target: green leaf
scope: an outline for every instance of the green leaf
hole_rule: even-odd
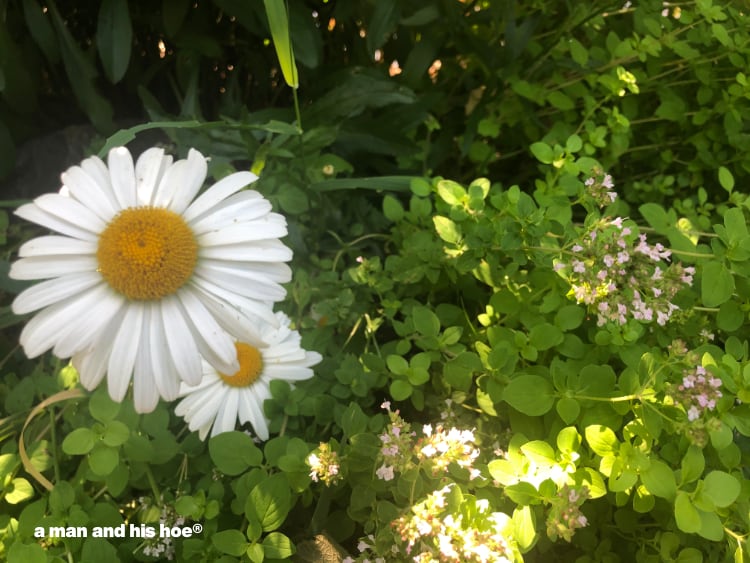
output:
[[[526,374],[513,378],[503,391],[502,399],[518,411],[530,416],[540,416],[548,412],[552,407],[555,401],[554,390],[550,382],[545,378],[535,375]]]
[[[283,559],[285,560],[291,557],[295,552],[294,546],[288,537],[278,532],[272,532],[265,537],[262,543],[266,557],[276,559]]]
[[[580,413],[580,405],[576,399],[565,397],[556,402],[556,410],[561,419],[567,424],[570,424],[575,421]]]
[[[96,562],[115,561],[119,559],[116,548],[109,542],[102,538],[95,538],[91,537],[84,540],[83,546],[81,552],[80,561],[90,563]]]
[[[117,83],[122,79],[128,67],[131,51],[133,32],[128,7],[127,0],[103,0],[100,6],[96,37],[99,54],[106,74],[112,83]]]
[[[8,563],[45,563],[48,561],[46,552],[38,543],[26,544],[22,543],[19,539],[11,544],[7,553]]]
[[[181,27],[187,15],[192,4],[192,0],[162,0],[162,18],[164,25],[164,29],[168,37],[174,37]]]
[[[122,445],[127,441],[130,435],[130,430],[127,425],[119,421],[111,421],[106,427],[102,439],[103,443],[113,447]]]
[[[735,184],[734,178],[731,172],[724,166],[720,166],[718,170],[718,179],[721,187],[731,194],[732,191]]]
[[[702,494],[711,500],[715,506],[722,508],[728,506],[734,502],[740,494],[741,486],[739,481],[734,476],[722,471],[712,471],[704,478]]]
[[[647,469],[641,471],[641,479],[643,484],[652,495],[670,500],[673,499],[677,491],[677,486],[673,471],[667,464],[657,459],[652,459]]]
[[[406,375],[409,369],[409,365],[407,361],[401,356],[395,354],[391,354],[386,357],[386,364],[389,370],[393,373],[397,375]]]
[[[342,415],[340,425],[345,434],[350,437],[365,431],[367,427],[369,419],[358,404],[352,401]]]
[[[411,314],[415,329],[423,336],[432,337],[437,337],[440,330],[440,321],[436,314],[429,308],[424,306],[415,306],[412,310]]]
[[[17,477],[12,480],[10,486],[6,488],[6,492],[4,498],[4,500],[10,504],[17,504],[34,496],[34,490],[30,483],[25,478]]]
[[[217,532],[211,536],[211,543],[221,552],[230,555],[238,557],[244,554],[249,544],[246,540],[244,534],[238,530],[231,529]]]
[[[78,428],[66,436],[62,443],[63,452],[69,455],[81,455],[86,454],[91,451],[94,446],[95,440],[94,432],[88,428]]]
[[[392,398],[397,401],[402,401],[410,397],[413,391],[412,385],[408,381],[400,380],[395,380],[390,383],[389,387],[389,391]]]
[[[710,261],[703,264],[702,270],[701,289],[701,293],[703,304],[708,307],[716,307],[729,300],[735,289],[734,277],[722,262],[714,261]]]
[[[290,215],[299,215],[309,210],[309,199],[306,193],[297,186],[289,184],[285,184],[277,196],[279,204],[283,211]]]
[[[48,61],[53,64],[57,64],[60,59],[59,47],[53,30],[48,18],[44,14],[41,7],[36,0],[23,0],[23,9],[27,27],[31,35],[44,54]]]
[[[73,503],[75,499],[75,492],[71,484],[66,481],[61,481],[56,483],[49,496],[49,506],[53,514],[58,514],[66,511]]]
[[[619,442],[614,432],[608,427],[600,425],[592,425],[586,427],[584,433],[587,441],[592,450],[598,455],[603,457],[616,454],[619,449]]]
[[[440,180],[437,185],[437,192],[440,198],[451,206],[456,206],[461,205],[467,194],[466,190],[459,183],[449,180]]]
[[[681,485],[687,484],[698,480],[703,473],[705,466],[705,461],[702,449],[695,445],[688,446],[688,448],[681,462]]]
[[[587,65],[589,59],[589,55],[588,50],[577,40],[572,38],[568,40],[571,56],[574,62],[583,67]]]
[[[718,542],[724,539],[724,528],[721,520],[717,514],[713,512],[707,512],[700,510],[698,511],[701,521],[701,526],[697,533],[701,536],[712,541]]]
[[[462,233],[460,227],[452,220],[446,217],[437,215],[433,217],[433,222],[436,231],[441,239],[449,244],[458,245],[462,239]]]
[[[89,400],[89,411],[93,418],[101,422],[106,423],[114,419],[120,411],[120,404],[112,400],[106,390],[106,386],[100,386],[91,396]]]
[[[575,104],[571,98],[560,90],[554,90],[547,95],[547,101],[554,107],[563,111],[571,110],[575,108]]]
[[[554,449],[547,443],[541,440],[534,440],[522,445],[520,449],[529,460],[533,461],[536,465],[543,466],[551,466],[556,464],[556,457]]]
[[[696,533],[701,527],[701,518],[697,510],[693,505],[689,495],[683,491],[678,491],[674,506],[675,520],[679,529],[686,533]]]
[[[534,142],[530,147],[530,149],[535,158],[542,163],[546,164],[550,164],[554,159],[554,153],[552,148],[547,144],[543,142]]]
[[[282,474],[275,474],[262,481],[252,489],[245,506],[245,512],[253,514],[260,521],[263,531],[269,532],[276,529],[283,524],[291,507],[291,491],[286,477]]]
[[[549,323],[541,323],[532,327],[529,333],[529,343],[538,350],[547,350],[562,343],[564,336],[561,330],[557,327]]]
[[[119,453],[117,448],[112,448],[107,446],[102,443],[98,443],[89,454],[88,462],[91,469],[94,473],[100,476],[107,476],[119,465]]]
[[[528,550],[533,544],[536,537],[535,520],[531,507],[527,505],[514,509],[512,517],[513,529],[513,537],[522,551]]]
[[[402,220],[404,216],[404,208],[400,201],[388,193],[383,199],[383,213],[388,220],[395,223]]]
[[[261,452],[248,435],[238,431],[220,433],[209,439],[208,445],[211,458],[216,465],[218,470],[227,475],[238,475],[251,467],[260,466],[263,457]]]
[[[274,45],[285,81],[291,87],[296,89],[299,85],[297,70],[294,58],[292,45],[290,40],[288,16],[287,12],[286,3],[280,0],[264,0],[264,4]]]

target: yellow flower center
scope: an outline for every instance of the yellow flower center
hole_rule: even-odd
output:
[[[220,378],[227,384],[234,387],[248,387],[256,381],[262,372],[263,366],[262,355],[258,349],[246,343],[237,342],[235,345],[237,352],[237,356],[240,366],[238,371],[232,375],[227,375],[219,372]]]
[[[112,288],[132,300],[156,300],[176,292],[192,275],[197,259],[198,245],[191,229],[181,216],[167,209],[152,207],[127,208],[115,216],[100,235],[97,252],[98,270]]]

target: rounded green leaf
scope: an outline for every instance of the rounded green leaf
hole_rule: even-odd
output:
[[[251,467],[258,467],[261,463],[264,456],[248,435],[238,431],[220,433],[209,439],[208,445],[211,458],[216,465],[218,470],[227,475],[238,475]]]
[[[11,482],[10,486],[6,488],[6,493],[4,499],[10,504],[17,504],[33,497],[34,493],[34,490],[30,483],[24,478],[20,477],[16,477]]]
[[[730,193],[732,192],[735,182],[734,178],[731,172],[724,166],[720,166],[718,170],[718,179],[720,184],[723,189]]]
[[[264,538],[262,543],[264,551],[266,557],[274,559],[287,559],[295,553],[295,549],[294,545],[288,537],[278,532],[272,532]]]
[[[726,507],[733,503],[739,495],[741,489],[740,482],[732,475],[728,473],[720,471],[712,471],[704,478],[702,494],[713,502],[716,507]]]
[[[536,159],[545,164],[550,164],[554,159],[554,153],[551,147],[547,144],[543,142],[535,142],[529,147],[532,153]]]
[[[671,500],[675,495],[677,490],[677,486],[673,471],[666,463],[656,459],[652,459],[649,467],[641,471],[641,479],[643,484],[651,495],[664,498]]]
[[[246,501],[245,512],[250,514],[250,518],[257,517],[264,531],[268,532],[277,529],[285,520],[291,507],[291,492],[289,484],[284,474],[274,474],[254,487]]]
[[[26,544],[17,541],[12,543],[7,553],[8,563],[46,563],[48,559],[45,551],[38,543]]]
[[[424,306],[415,306],[412,311],[412,318],[415,328],[421,335],[431,337],[437,337],[440,330],[440,321],[437,315],[430,309]]]
[[[212,535],[211,540],[212,544],[221,552],[230,555],[238,557],[244,554],[249,544],[245,539],[244,534],[238,530],[231,529],[229,530],[223,530]]]
[[[388,193],[383,200],[383,212],[386,218],[393,222],[398,222],[404,217],[404,208],[400,201]]]
[[[571,424],[577,418],[580,413],[580,404],[574,399],[565,397],[559,400],[555,405],[557,413],[566,424]]]
[[[107,425],[102,438],[103,443],[109,446],[119,446],[125,443],[128,439],[130,435],[130,429],[123,423],[119,421],[112,421]]]
[[[686,533],[696,533],[701,527],[701,518],[697,510],[693,505],[687,493],[683,491],[678,491],[674,506],[675,520],[679,529]]]
[[[591,448],[597,455],[604,456],[615,454],[619,448],[619,443],[615,434],[610,428],[600,425],[590,425],[585,428],[585,437]]]
[[[518,411],[530,416],[540,416],[548,412],[552,407],[555,401],[554,390],[551,383],[546,379],[540,376],[527,374],[519,376],[510,381],[510,382],[503,391],[502,399]]]
[[[392,381],[389,387],[390,394],[393,399],[397,401],[401,401],[406,399],[411,396],[413,389],[411,385],[408,381],[400,380]]]
[[[708,307],[716,307],[729,300],[735,288],[734,279],[732,274],[722,262],[714,261],[709,261],[704,264],[702,270],[701,293],[703,304]]]
[[[119,457],[118,448],[109,447],[103,444],[97,444],[89,454],[89,466],[94,473],[101,476],[109,475],[119,464]]]
[[[95,437],[93,431],[88,428],[78,428],[66,436],[62,443],[62,448],[65,453],[69,455],[84,455],[91,451],[95,442]]]
[[[745,318],[745,314],[741,308],[733,301],[727,301],[720,306],[719,311],[716,317],[716,321],[718,328],[727,332],[733,332],[742,326]]]

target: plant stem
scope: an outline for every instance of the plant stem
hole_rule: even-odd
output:
[[[154,476],[150,467],[147,463],[145,466],[145,472],[151,488],[154,495],[155,501],[160,504],[162,496],[157,484]]]

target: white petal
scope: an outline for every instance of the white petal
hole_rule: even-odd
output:
[[[234,195],[213,208],[210,213],[204,214],[195,221],[190,222],[191,229],[197,234],[220,229],[233,224],[254,221],[272,212],[272,204],[255,191],[249,190]]]
[[[92,255],[96,254],[98,246],[96,242],[56,235],[35,237],[24,244],[19,248],[18,254],[20,257],[44,256],[48,255],[52,256],[64,254],[68,255],[73,254],[83,255],[88,254]]]
[[[28,288],[20,293],[13,302],[12,307],[13,312],[18,315],[26,314],[58,302],[85,291],[97,284],[102,282],[100,274],[94,272],[84,272],[65,275],[55,279],[45,281]]]
[[[183,218],[189,223],[222,201],[258,179],[256,175],[247,171],[240,171],[232,174],[220,180],[208,189],[196,199],[186,210],[183,214]]]
[[[195,269],[193,278],[196,282],[201,279],[209,280],[226,289],[249,298],[264,301],[282,301],[286,295],[286,290],[280,285],[268,279],[268,277],[261,274],[255,274],[247,272],[240,272],[226,268],[210,267],[200,263]]]
[[[172,163],[172,156],[164,156],[164,149],[154,147],[149,149],[140,155],[135,165],[136,185],[137,198],[139,205],[148,206],[153,205],[153,197],[157,187],[165,171]]]
[[[108,185],[102,186],[82,168],[78,166],[73,166],[61,175],[62,181],[75,199],[90,209],[105,222],[109,222],[118,211],[117,203],[111,195],[111,189]]]
[[[95,272],[98,266],[95,256],[86,256],[72,255],[70,256],[40,256],[28,258],[22,258],[13,263],[8,274],[10,278],[20,280],[31,280],[52,278],[69,274],[85,272]]]
[[[270,392],[263,381],[258,381],[250,388],[241,393],[239,410],[240,414],[240,420],[243,422],[249,422],[258,438],[265,441],[269,438],[269,434],[267,422],[263,410],[263,406],[265,399],[270,398]]]
[[[228,390],[224,400],[219,407],[211,435],[215,437],[218,433],[233,431],[236,427],[237,423],[237,418],[238,392],[234,390]]]
[[[105,222],[86,206],[74,199],[58,194],[45,194],[36,198],[34,202],[38,207],[49,214],[57,217],[61,220],[77,225],[86,230],[93,233],[100,233],[106,226]]]
[[[24,219],[65,235],[89,241],[96,241],[98,238],[98,234],[82,228],[74,222],[62,219],[56,215],[46,212],[33,203],[21,205],[14,213],[18,216]]]
[[[263,279],[279,283],[286,283],[290,281],[292,276],[291,269],[287,264],[280,262],[254,262],[232,261],[206,258],[199,261],[199,266],[211,270],[218,270],[221,272],[230,272],[234,275],[242,277],[247,277],[252,280]]]
[[[281,215],[274,213],[269,213],[261,218],[248,222],[234,224],[195,236],[200,246],[208,246],[228,244],[264,240],[283,237],[287,235],[286,219]]]
[[[212,313],[219,324],[232,335],[245,341],[249,338],[259,338],[258,328],[254,319],[259,318],[268,323],[276,326],[277,320],[270,305],[261,301],[253,299],[248,299],[210,282],[194,276],[191,282],[206,298],[202,301]]]
[[[180,379],[171,357],[167,342],[159,302],[148,304],[150,322],[149,345],[152,364],[152,372],[157,390],[161,397],[169,402],[177,398],[180,386]]]
[[[139,347],[143,344],[143,328],[144,308],[143,304],[136,302],[131,302],[126,309],[123,320],[115,337],[108,365],[107,380],[109,395],[115,402],[121,402],[124,398],[131,380]]]
[[[216,369],[223,373],[235,373],[239,368],[235,346],[232,337],[225,331],[221,327],[203,304],[199,294],[189,286],[184,286],[176,295],[184,307],[185,315],[189,321],[189,326],[199,350],[204,359]]]
[[[91,290],[91,306],[85,315],[80,315],[69,322],[54,347],[53,352],[56,356],[63,358],[72,356],[81,349],[84,343],[94,345],[99,338],[104,328],[115,316],[119,315],[125,304],[125,299],[116,293],[107,286],[103,284]]]
[[[187,159],[178,160],[168,168],[162,177],[154,197],[154,205],[167,208],[177,213],[182,213],[203,184],[207,170],[205,158],[197,151],[191,149]]]
[[[205,259],[250,262],[287,262],[291,260],[293,256],[291,249],[286,246],[280,241],[275,239],[264,241],[259,241],[252,244],[236,244],[199,248],[198,257]]]
[[[128,149],[124,147],[117,147],[110,150],[108,157],[108,164],[112,189],[121,209],[133,207],[137,206],[136,191],[136,186],[134,166],[132,156]]]
[[[134,403],[136,412],[143,413],[153,412],[159,401],[159,393],[156,386],[150,349],[151,317],[152,308],[149,302],[143,308],[142,338],[137,351],[133,372],[133,391]]]
[[[109,172],[108,168],[101,159],[96,156],[92,156],[82,161],[80,166],[102,191],[104,196],[110,203],[113,209],[119,209],[117,201],[112,190]]]
[[[309,368],[300,366],[279,364],[280,365],[268,365],[264,367],[264,375],[267,375],[269,379],[281,379],[289,381],[299,381],[311,378],[314,374],[313,370]]]
[[[203,401],[199,403],[184,416],[190,423],[190,428],[193,429],[210,425],[214,422],[219,409],[222,403],[226,401],[226,394],[228,394],[225,386],[217,387],[215,394],[209,395],[201,394]]]
[[[196,385],[201,379],[201,368],[200,357],[191,334],[176,297],[173,295],[163,299],[160,303],[164,334],[165,334],[169,352],[177,372],[182,380],[191,385]]]
[[[207,172],[207,162],[205,157],[198,151],[191,148],[188,155],[185,165],[182,169],[182,177],[179,181],[179,184],[174,191],[173,196],[169,205],[169,209],[178,214],[182,214],[195,197],[202,186],[205,180]]]

